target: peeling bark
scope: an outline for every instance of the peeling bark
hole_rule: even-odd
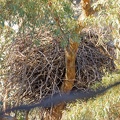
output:
[[[91,7],[91,3],[90,0],[81,0],[81,4],[80,2],[82,8],[82,12],[78,19],[78,28],[76,29],[77,33],[80,33],[83,28],[85,27],[84,20],[85,18],[95,13],[97,11],[92,9],[94,8]]]
[[[82,11],[82,15],[84,15],[86,17],[92,14],[93,11],[91,7],[90,0],[82,0],[81,3]],[[80,15],[80,17],[81,17],[81,16]]]

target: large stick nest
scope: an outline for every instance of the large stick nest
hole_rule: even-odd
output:
[[[61,44],[58,39],[53,38],[50,32],[47,31],[45,32],[40,31],[40,32],[34,35],[34,40],[29,33],[25,37],[17,36],[15,42],[12,44],[8,61],[9,68],[9,77],[7,81],[6,82],[6,88],[10,90],[10,94],[9,99],[10,100],[18,102],[15,104],[30,103],[35,102],[40,100],[44,98],[46,96],[54,94],[55,92],[59,92],[61,88],[62,83],[65,77],[65,55],[64,50],[61,46]],[[104,73],[104,70],[113,70],[114,68],[114,64],[113,60],[110,58],[111,57],[106,55],[107,51],[102,47],[104,46],[96,46],[98,37],[91,37],[91,39],[87,36],[85,40],[84,37],[81,43],[80,41],[80,44],[77,55],[76,62],[76,78],[74,87],[78,89],[81,88],[85,88],[89,85],[95,83],[96,81],[100,81]],[[40,44],[36,43],[39,39]]]

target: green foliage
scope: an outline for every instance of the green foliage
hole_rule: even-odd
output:
[[[79,101],[79,100],[75,103],[71,103],[71,104],[67,106],[67,110],[65,112],[64,110],[63,118],[62,120],[93,120],[116,120],[114,119],[119,118],[119,110],[120,110],[119,106],[115,108],[114,109],[115,105],[119,105],[120,99],[120,95],[119,86],[118,86],[111,89],[103,95],[96,97],[98,98],[91,99],[87,101]],[[109,74],[103,77],[102,84],[104,86],[109,86],[107,85],[112,84],[120,80],[120,74],[115,72],[113,74]],[[94,85],[93,87],[97,88],[101,86],[101,84],[97,84],[97,86]],[[120,70],[119,71],[120,73]]]
[[[41,0],[43,1],[37,0],[7,0],[9,1],[4,1],[4,5],[1,1],[1,13],[5,13],[4,14],[0,14],[0,21],[1,27],[3,27],[6,20],[7,21],[8,21],[10,25],[15,24],[19,25],[19,32],[23,32],[24,33],[28,32],[32,32],[41,27],[41,26],[45,26],[54,33],[55,36],[62,36],[62,40],[67,40],[68,38],[68,34],[73,32],[75,28],[76,22],[73,18],[73,12],[71,8],[70,9],[70,5],[69,1],[65,0],[51,0],[51,2],[47,0]]]
[[[111,34],[113,38],[119,38],[120,32],[119,34],[120,28],[120,13],[119,15],[120,7],[120,1],[116,0],[110,0],[106,1],[100,0],[98,1],[93,3],[92,7],[95,9],[97,8],[98,12],[93,16],[88,17],[86,20],[86,24],[89,26],[93,27],[97,27],[107,32],[106,29],[107,28],[109,28],[110,32],[111,30],[110,34]],[[109,37],[108,40],[110,40]]]

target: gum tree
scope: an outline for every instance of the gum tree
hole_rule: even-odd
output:
[[[3,37],[10,42],[7,43],[12,43],[16,34],[22,34],[23,36],[27,33],[31,33],[31,38],[35,31],[36,31],[40,30],[43,26],[45,27],[53,33],[53,35],[59,37],[61,41],[61,45],[64,47],[65,51],[65,55],[66,71],[65,80],[62,84],[61,91],[66,92],[70,91],[73,87],[74,82],[75,78],[75,62],[77,51],[79,44],[79,36],[81,31],[86,25],[90,25],[94,23],[94,25],[99,23],[93,15],[97,10],[98,12],[103,7],[104,7],[103,12],[108,13],[104,10],[106,9],[108,5],[106,4],[107,2],[102,3],[101,1],[94,4],[94,10],[91,6],[91,1],[89,0],[81,0],[80,4],[82,9],[82,12],[80,16],[77,21],[73,16],[73,10],[71,9],[71,5],[70,1],[66,0],[7,0],[8,1],[4,0],[0,1],[0,27],[1,37],[5,36]],[[43,119],[50,119],[49,117],[52,117],[52,119],[59,120],[61,117],[63,108],[65,107],[65,103],[55,106],[52,110],[52,114],[51,116],[49,115],[45,118]],[[18,31],[16,31],[16,32],[12,29],[14,25],[18,25]],[[107,17],[108,22],[112,21],[111,17]],[[116,23],[120,21],[117,19],[117,15],[116,16]],[[118,34],[118,29],[113,32],[117,32],[114,34]],[[35,44],[38,44],[39,41],[36,41]],[[110,0],[108,1],[112,2],[114,1]],[[3,32],[6,30],[8,32]],[[109,12],[113,12],[115,11],[111,11]],[[102,16],[100,12],[99,14]],[[2,55],[2,51],[0,54]],[[115,12],[118,14],[120,13]],[[109,24],[111,23],[106,23]]]

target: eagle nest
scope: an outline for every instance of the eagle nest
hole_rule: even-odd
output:
[[[9,52],[9,56],[8,61],[7,63],[9,67],[9,72],[8,70],[9,75],[8,79],[6,81],[6,86],[5,88],[9,90],[9,96],[8,101],[10,100],[14,102],[15,100],[15,104],[19,105],[25,103],[23,104],[33,103],[39,101],[45,97],[49,95],[53,95],[55,93],[60,91],[62,83],[65,77],[65,53],[63,47],[61,47],[61,44],[59,38],[54,38],[50,32],[48,31],[44,31],[46,32],[38,31],[40,32],[36,33],[32,36],[28,34],[24,36],[20,36],[20,35],[15,38],[16,40],[12,43],[11,48]],[[107,55],[109,51],[106,51],[107,47],[106,45],[102,46],[103,45],[97,45],[98,38],[97,37],[90,34],[90,36],[86,36],[86,38],[81,38],[83,39],[80,43],[77,55],[76,62],[76,78],[75,83],[73,88],[77,89],[86,88],[90,85],[96,82],[101,80],[105,70],[114,70],[114,67],[115,68],[113,59],[111,59],[111,57]]]

